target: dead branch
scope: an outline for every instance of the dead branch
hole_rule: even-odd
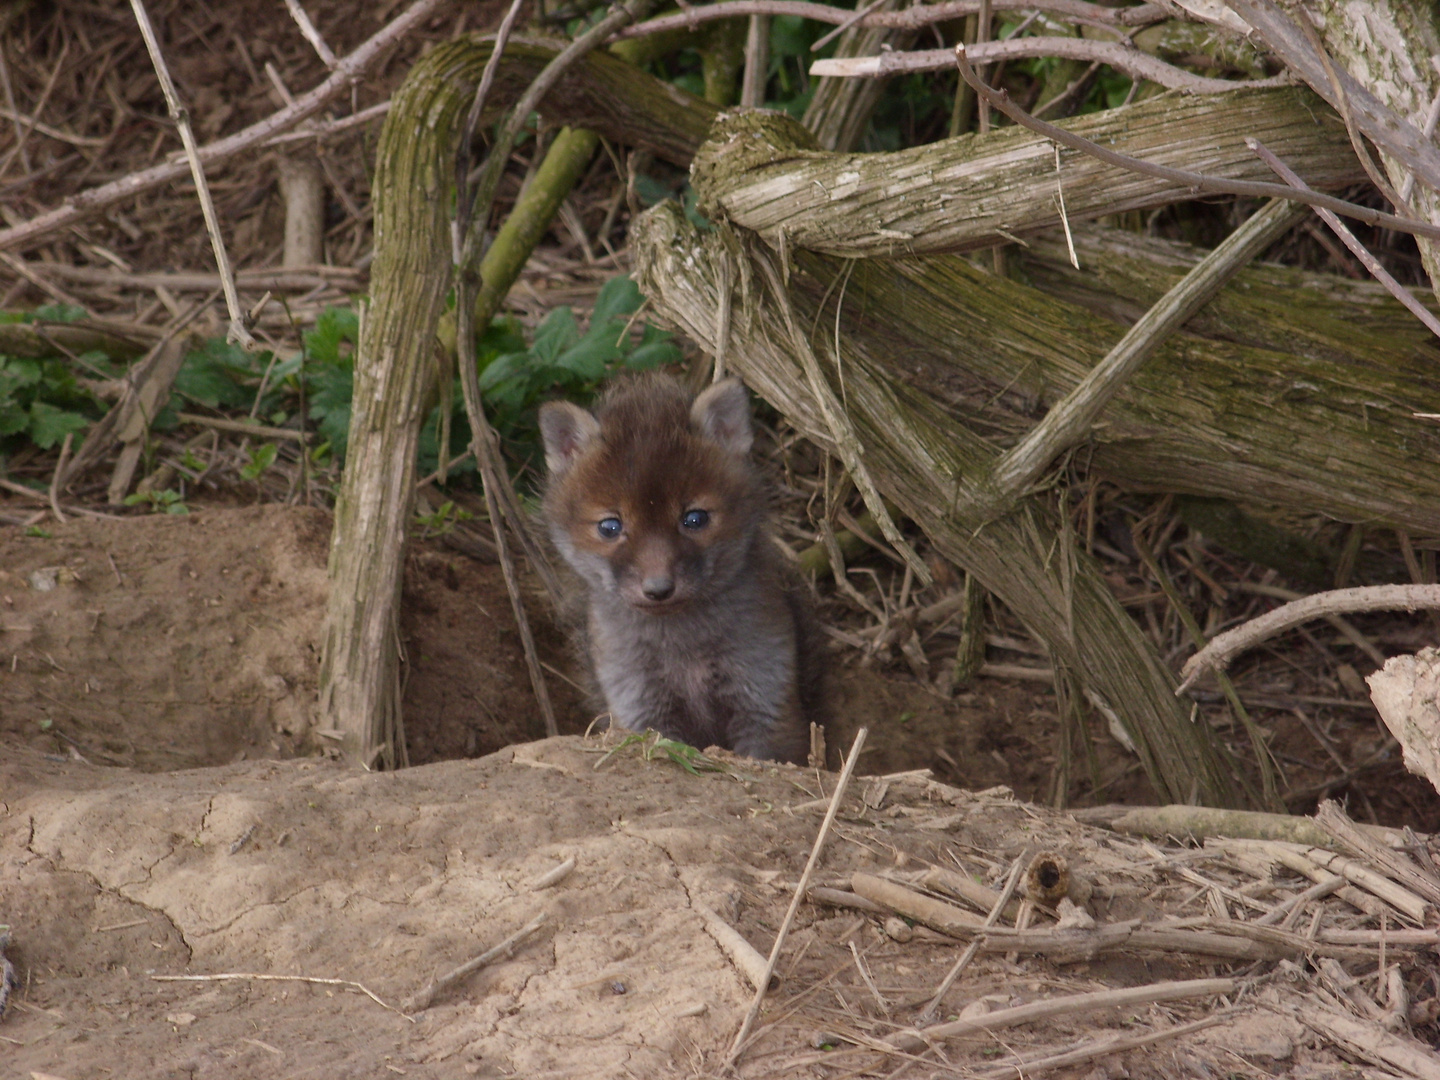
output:
[[[516,945],[539,929],[546,922],[546,916],[543,912],[501,942],[450,971],[434,978],[422,989],[402,1002],[402,1010],[406,1013],[415,1013],[428,1009],[438,996],[485,966],[503,957],[507,957]]]
[[[680,13],[661,16],[625,29],[614,36],[619,40],[675,30],[689,30],[711,21],[728,18],[775,15],[797,17],[841,26],[880,27],[896,29],[916,29],[977,13],[987,4],[987,0],[952,0],[935,4],[917,5],[900,11],[870,12],[858,17],[847,9],[799,0],[727,0],[722,3],[688,7]],[[1170,18],[1169,13],[1154,3],[1119,9],[1077,0],[988,0],[988,5],[992,11],[1038,10],[1077,22],[1106,27],[1141,27]]]
[[[1249,24],[1271,50],[1333,107],[1341,108],[1341,94],[1348,100],[1348,108],[1361,132],[1433,190],[1440,191],[1440,150],[1413,124],[1397,113],[1344,69],[1337,71],[1338,91],[1319,52],[1290,16],[1272,0],[1225,0],[1229,7]]]
[[[1127,331],[1121,340],[1064,399],[1057,403],[1023,439],[996,462],[992,473],[995,486],[1006,497],[1014,499],[1038,480],[1060,454],[1089,436],[1093,423],[1130,376],[1166,338],[1175,332],[1240,270],[1282,236],[1305,214],[1304,210],[1277,199],[1249,219],[1188,274]]]
[[[785,245],[850,259],[967,251],[1007,241],[1059,223],[1054,141],[1018,126],[995,129],[988,136],[948,140],[892,153],[846,154],[821,152],[813,136],[787,117],[763,113],[727,113],[711,127],[711,137],[694,159],[692,176],[702,211],[713,220],[723,217],[760,234],[775,248]],[[1062,154],[1065,201],[1070,222],[1195,197],[1197,175],[1171,166],[1185,165],[1244,184],[1271,175],[1242,142],[1242,131],[1283,144],[1295,167],[1318,189],[1350,183],[1362,176],[1337,117],[1319,110],[1308,92],[1278,88],[1189,97],[1165,96],[1066,121],[1059,131],[1126,152],[1116,165],[1085,154]],[[1283,184],[1260,184],[1263,194],[1321,200],[1321,196],[1299,196]],[[1143,173],[1127,167],[1138,156],[1147,163]]]
[[[1034,1002],[922,1029],[902,1032],[889,1038],[889,1044],[900,1051],[918,1052],[936,1042],[975,1032],[991,1032],[1021,1024],[1112,1008],[1128,1008],[1141,1005],[1230,995],[1241,985],[1236,980],[1222,978],[1157,983],[1117,990],[1108,990],[1070,995]]]
[[[1224,669],[1235,656],[1259,643],[1313,619],[1332,614],[1367,611],[1394,610],[1440,609],[1440,585],[1384,585],[1353,588],[1320,593],[1289,603],[1218,636],[1188,660],[1182,670],[1182,681],[1176,692],[1180,693],[1189,688],[1207,671]]]
[[[732,1066],[746,1047],[747,1037],[758,1015],[777,963],[779,955],[800,905],[807,894],[807,888],[821,854],[866,740],[868,729],[862,725],[857,731],[856,736],[831,796],[830,805],[818,831],[809,857],[794,891],[790,905],[777,933],[764,970],[757,982],[755,995],[727,1056],[726,1067]]]
[[[1015,59],[1047,57],[1105,64],[1138,80],[1147,80],[1170,89],[1196,94],[1222,93],[1244,88],[1268,88],[1291,84],[1288,74],[1261,80],[1230,80],[1194,75],[1127,44],[1061,36],[1046,35],[980,43],[963,47],[973,64],[982,65]],[[888,78],[896,75],[948,69],[954,62],[954,53],[948,48],[914,51],[892,51],[873,56],[816,60],[810,67],[811,77]]]
[[[1440,337],[1440,321],[1391,275],[1330,209],[1316,206],[1314,210],[1373,276],[1378,281],[1434,334]],[[1300,177],[1258,140],[1247,138],[1246,143],[1267,165],[1289,185],[1301,191],[1309,191],[1308,187]]]

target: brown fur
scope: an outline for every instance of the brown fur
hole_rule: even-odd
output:
[[[654,375],[620,379],[605,393],[594,416],[566,403],[548,403],[540,414],[550,473],[543,514],[556,548],[585,582],[587,650],[592,669],[615,725],[632,730],[652,729],[697,746],[717,745],[754,756],[804,762],[808,747],[810,722],[823,720],[821,658],[805,598],[783,566],[765,529],[766,489],[750,458],[751,433],[748,400],[737,381],[719,383],[690,402],[675,379]]]

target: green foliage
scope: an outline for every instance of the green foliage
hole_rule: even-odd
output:
[[[67,434],[82,432],[91,421],[103,413],[103,405],[78,384],[69,361],[57,358],[39,359],[0,356],[0,449],[24,439],[48,450],[61,442]],[[91,353],[81,359],[103,361],[103,354]]]
[[[560,394],[583,402],[592,397],[599,384],[616,372],[646,370],[677,361],[681,354],[668,335],[645,323],[638,342],[632,342],[627,328],[642,303],[638,288],[628,277],[614,277],[600,289],[588,328],[583,334],[570,307],[558,307],[542,322],[528,348],[513,321],[498,319],[477,342],[480,387],[491,422],[516,451],[532,450],[536,441],[535,412],[540,400]]]
[[[240,474],[243,479],[250,481],[258,481],[259,477],[271,467],[277,454],[278,449],[275,443],[267,443],[251,449],[248,462],[240,468]]]
[[[474,515],[448,499],[430,514],[416,514],[415,523],[421,527],[422,533],[425,537],[443,535],[453,530],[457,523],[472,520]]]
[[[124,499],[124,505],[129,506],[147,505],[152,512],[174,515],[186,515],[190,512],[180,493],[172,489],[166,489],[161,491],[149,490],[134,493]]]
[[[596,762],[594,767],[596,771],[612,757],[623,750],[638,748],[642,759],[649,762],[662,757],[679,766],[692,775],[698,776],[703,772],[734,774],[729,767],[709,757],[691,745],[664,737],[657,732],[650,730],[644,733],[630,733]]]

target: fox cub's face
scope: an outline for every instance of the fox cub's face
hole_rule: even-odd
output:
[[[668,614],[716,594],[744,570],[748,553],[764,513],[764,496],[748,455],[753,440],[748,400],[743,386],[733,379],[717,383],[689,403],[678,383],[665,375],[624,379],[607,392],[594,415],[568,402],[551,402],[541,408],[540,423],[550,478],[543,507],[549,530],[562,555],[591,586],[650,614]]]

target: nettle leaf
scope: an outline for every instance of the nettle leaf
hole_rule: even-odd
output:
[[[343,457],[347,445],[353,393],[353,371],[351,365],[347,362],[322,366],[309,375],[307,402],[309,413],[319,420],[317,427],[322,439],[329,441],[337,457]]]
[[[42,401],[33,401],[30,406],[29,433],[31,440],[42,449],[48,449],[62,441],[67,434],[82,431],[90,422],[81,414],[61,409]]]
[[[551,312],[536,330],[531,352],[541,360],[552,363],[563,353],[578,343],[580,336],[578,325],[569,306],[562,306]]]
[[[28,427],[30,420],[30,414],[25,408],[7,398],[0,392],[0,436],[7,436],[17,434],[23,431]]]
[[[625,276],[619,276],[607,281],[598,294],[592,314],[592,325],[619,317],[632,315],[641,306],[642,298],[636,282]]]
[[[352,308],[341,308],[331,307],[325,309],[317,319],[315,329],[303,335],[304,345],[308,356],[322,363],[335,364],[342,360],[342,345],[349,343],[352,347],[358,342],[359,322],[357,312]]]
[[[39,361],[22,358],[6,358],[0,365],[0,378],[15,388],[34,386],[40,382],[43,376],[43,367]]]
[[[642,343],[625,358],[626,369],[638,371],[650,370],[663,365],[677,362],[683,357],[680,349],[667,339],[646,344]]]
[[[574,347],[568,350],[556,360],[555,365],[588,382],[598,381],[605,375],[609,361],[619,359],[621,355],[619,348],[614,344],[614,333],[607,334],[602,331],[612,329],[608,326],[599,328],[602,332],[597,334],[592,331]]]

